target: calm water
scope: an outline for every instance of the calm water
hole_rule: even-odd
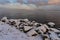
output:
[[[7,16],[9,18],[16,18],[14,19],[18,18],[16,19],[21,18],[27,18],[31,21],[35,20],[36,21],[42,23],[46,23],[50,21],[57,23],[56,24],[56,26],[60,27],[60,11],[54,10],[56,11],[50,11],[38,10],[30,11],[32,10],[25,10],[13,9],[6,9],[0,8],[0,19],[5,16]]]

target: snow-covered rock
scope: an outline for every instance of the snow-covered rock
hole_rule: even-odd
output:
[[[51,28],[49,29],[55,32],[60,32],[60,30],[58,30],[54,28]]]
[[[3,23],[0,23],[0,40],[42,40],[41,36],[33,37],[29,37],[24,33],[20,31],[14,27],[12,27],[9,25],[5,23],[2,25],[1,24]],[[33,32],[33,31],[32,30],[32,32]],[[30,33],[29,32],[29,34],[30,34]]]
[[[28,36],[35,36],[39,34],[33,29],[28,32],[27,33]]]
[[[58,34],[59,39],[60,38],[60,34]]]
[[[16,24],[15,19],[9,19],[9,20],[8,24],[13,25],[15,25]]]
[[[30,20],[26,19],[19,19],[19,22],[28,22]]]
[[[35,26],[40,23],[34,23]]]
[[[8,23],[8,21],[7,17],[4,17],[0,20],[3,22]]]
[[[37,29],[42,33],[46,32],[47,30],[46,29],[48,28],[44,25],[41,26],[37,28],[35,29]]]
[[[29,26],[24,26],[24,30],[27,31],[33,28]]]
[[[51,22],[48,22],[48,26],[49,25],[52,27],[54,27],[55,23]]]
[[[0,40],[59,40],[60,39],[60,30],[54,28],[51,28],[51,27],[54,27],[55,23],[52,22],[50,22],[46,25],[46,24],[38,23],[34,21],[31,22],[31,21],[29,21],[28,19],[7,19],[7,17],[4,17],[1,19],[1,21],[0,21]],[[49,25],[51,25],[49,26]],[[50,26],[52,26],[50,27]],[[18,28],[18,29],[17,29]]]
[[[25,23],[26,22],[30,21],[28,19],[24,19]]]

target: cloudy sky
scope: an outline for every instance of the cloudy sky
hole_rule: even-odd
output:
[[[42,8],[47,8],[45,9],[49,8],[47,9],[51,8],[49,9],[54,8],[55,10],[55,7],[57,8],[60,7],[60,6],[57,6],[54,6],[56,5],[58,5],[59,4],[60,5],[60,4],[60,0],[0,0],[0,7],[12,8],[16,8],[20,9],[18,8],[22,9],[20,8],[25,9],[32,9],[39,8],[37,9]],[[1,5],[1,4],[5,4],[6,5]],[[39,5],[39,7],[36,6]],[[49,5],[55,5],[51,6]],[[11,5],[12,4],[14,5]],[[44,6],[41,6],[42,5]]]
[[[56,4],[60,3],[60,0],[0,0],[0,4],[11,3],[20,3],[29,4],[33,3],[31,4]]]

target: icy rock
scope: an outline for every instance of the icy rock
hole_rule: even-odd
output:
[[[55,23],[51,22],[49,22],[48,25],[51,25],[49,26],[54,27]]]
[[[33,29],[28,32],[27,33],[28,36],[37,36],[39,34]]]
[[[60,38],[60,34],[58,34],[59,39]]]
[[[48,28],[50,27],[45,24],[42,25],[47,29],[50,29]]]
[[[37,23],[34,21],[32,21],[32,23]]]
[[[48,34],[43,34],[42,37],[43,35],[43,40],[50,40],[50,38]]]
[[[20,22],[16,21],[15,20],[15,25],[13,25],[17,28],[19,28],[20,24]]]
[[[26,19],[19,19],[20,22],[28,22],[30,20]]]
[[[15,25],[16,23],[14,19],[9,19],[9,24],[11,25]]]
[[[51,30],[56,33],[56,32],[60,32],[60,31],[54,28],[50,28],[50,30]]]
[[[7,23],[8,21],[7,17],[4,17],[0,20],[3,22]]]
[[[42,31],[43,33],[46,32],[46,29],[43,25],[38,28],[38,29]]]
[[[25,23],[26,22],[30,21],[28,19],[24,19]]]
[[[36,31],[37,32],[39,33],[37,34],[42,34],[46,33],[44,34],[48,33],[49,29],[47,25],[45,24],[44,24],[40,26],[35,29]]]
[[[33,21],[30,23],[34,25],[34,24],[37,22]]]
[[[10,19],[9,22],[9,24],[13,25],[18,27],[20,23],[17,19]]]
[[[33,28],[29,26],[24,26],[24,30],[27,31]]]
[[[34,23],[35,26],[40,23]]]

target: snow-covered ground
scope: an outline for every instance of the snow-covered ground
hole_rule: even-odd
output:
[[[49,26],[45,24],[40,24],[36,22],[35,21],[31,22],[27,19],[18,19],[18,22],[17,19],[12,19],[14,20],[7,19],[5,16],[0,22],[0,40],[60,40],[59,36],[60,38],[60,33],[59,35],[60,31],[60,30],[53,28],[49,28]],[[55,24],[51,22],[48,24],[53,26],[55,25]],[[22,31],[20,30],[22,26],[23,27],[24,27]],[[23,32],[26,31],[27,31],[27,33]],[[18,28],[16,28],[17,25]],[[16,23],[15,24],[15,22],[16,22]],[[21,23],[23,24],[20,24]],[[51,23],[52,23],[53,24],[51,24]],[[18,26],[18,24],[19,24],[19,25]],[[28,32],[28,30],[29,30],[29,31]],[[40,33],[40,34],[39,35],[39,33]],[[58,34],[57,35],[57,33],[58,33]],[[33,35],[33,36],[32,37],[32,35]]]
[[[0,22],[0,40],[42,40],[41,36],[31,37],[29,37],[24,33],[20,31],[14,27],[9,25],[5,23]]]

